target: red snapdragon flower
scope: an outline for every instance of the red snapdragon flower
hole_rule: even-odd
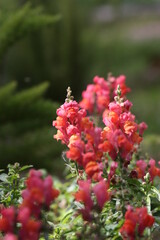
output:
[[[41,171],[38,171],[33,169],[31,170],[30,170],[28,179],[26,180],[26,184],[27,188],[22,192],[23,201],[22,204],[22,208],[24,207],[28,207],[31,211],[34,216],[39,217],[41,210],[42,207],[47,207],[48,209],[50,205],[53,200],[59,195],[59,191],[58,190],[53,188],[53,181],[51,177],[52,176],[49,176],[43,180]]]
[[[93,207],[93,202],[91,198],[91,182],[90,180],[84,181],[83,182],[82,180],[78,182],[79,186],[79,188],[78,192],[75,193],[75,197],[76,201],[82,202],[84,204],[85,208],[80,210],[81,214],[82,212],[83,218],[84,220],[89,221],[91,220],[91,213],[90,215],[91,210]]]
[[[144,176],[145,176],[148,170],[150,177],[150,181],[152,181],[153,182],[155,177],[158,176],[160,177],[160,168],[156,167],[156,161],[154,159],[150,159],[149,164],[146,163],[145,160],[140,160],[136,162],[136,169],[135,169],[138,174],[138,178],[144,180]]]
[[[0,231],[6,233],[13,233],[15,225],[16,213],[15,208],[11,206],[12,207],[2,209],[0,215],[1,213],[0,224]]]
[[[89,221],[91,221],[93,217],[92,213],[92,209],[97,206],[95,206],[91,196],[93,196],[96,198],[97,204],[100,210],[102,210],[103,207],[106,202],[109,201],[110,197],[110,193],[108,192],[109,186],[109,184],[104,181],[106,180],[103,179],[92,187],[91,181],[90,180],[82,181],[82,180],[78,182],[79,188],[78,192],[75,193],[75,197],[76,201],[81,202],[84,204],[84,208],[79,210],[79,211],[82,215],[84,220]]]
[[[144,179],[144,177],[146,174],[147,163],[143,160],[138,160],[136,163],[136,171],[138,174],[138,178],[143,179]]]
[[[152,227],[154,222],[154,218],[150,215],[148,214],[147,209],[146,207],[139,208],[133,209],[130,205],[125,215],[125,221],[123,225],[120,230],[120,232],[123,238],[123,240],[134,240],[136,239],[136,235],[137,233],[139,237],[142,237],[144,230],[148,227]]]
[[[160,178],[160,168],[158,168],[156,167],[156,163],[154,159],[150,159],[149,164],[149,169],[148,170],[150,175],[150,179],[153,183],[154,178],[157,176],[159,176]]]
[[[40,214],[43,208],[48,209],[55,198],[59,195],[59,191],[53,187],[53,181],[51,175],[43,179],[42,176],[42,172],[37,170],[32,169],[29,173],[29,176],[26,181],[26,189],[22,193],[23,200],[21,205],[15,209],[14,207],[4,208],[4,207],[0,209],[0,232],[2,232],[4,236],[3,240],[16,240],[18,239],[23,240],[27,240],[31,239],[34,240],[38,240],[40,235],[40,231],[42,227],[43,223],[40,219]],[[17,236],[13,233],[17,232]]]

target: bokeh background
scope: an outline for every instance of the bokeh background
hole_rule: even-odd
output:
[[[90,83],[95,75],[107,77],[108,72],[112,72],[115,76],[122,74],[127,75],[127,85],[133,89],[128,98],[134,103],[133,111],[137,117],[138,121],[146,121],[149,127],[144,137],[143,151],[160,161],[160,122],[159,118],[160,106],[160,1],[122,0],[37,0],[28,1],[22,0],[0,0],[0,6],[0,168],[5,168],[8,163],[20,162],[22,164],[32,164],[38,168],[45,168],[52,173],[62,175],[63,163],[61,155],[63,147],[53,139],[54,130],[52,126],[52,121],[56,116],[56,108],[64,101],[67,87],[71,86],[75,99],[79,100],[83,89]]]

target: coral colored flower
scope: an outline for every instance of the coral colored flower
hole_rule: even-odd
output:
[[[124,125],[124,132],[128,135],[130,135],[136,131],[137,131],[137,124],[133,122],[129,121],[126,121]]]
[[[127,100],[124,102],[111,102],[109,105],[109,109],[104,111],[103,116],[103,121],[106,126],[103,130],[101,134],[102,141],[99,145],[100,150],[101,149],[106,149],[109,154],[114,161],[118,153],[120,156],[128,161],[130,160],[133,153],[135,151],[142,140],[142,136],[139,134],[140,128],[135,121],[135,116],[129,112],[132,105],[132,103]],[[141,132],[142,134],[142,129]]]
[[[85,171],[87,175],[88,176],[96,181],[98,181],[98,179],[100,179],[103,172],[103,169],[101,164],[94,161],[90,161],[85,167]]]
[[[120,232],[124,240],[135,240],[136,232],[140,238],[141,238],[146,227],[152,227],[154,222],[154,218],[150,215],[148,214],[147,209],[146,207],[139,208],[133,209],[133,208],[129,206],[127,211],[125,215],[125,221],[123,225],[120,230]]]
[[[54,135],[54,139],[55,138],[62,141],[62,143],[64,143],[68,145],[70,137],[75,134],[80,134],[81,130],[81,122],[82,118],[86,116],[86,112],[84,109],[80,109],[80,108],[79,104],[75,101],[72,101],[68,102],[70,103],[66,102],[57,110],[57,118],[54,122],[53,120],[53,127],[54,125],[57,129],[58,130],[56,135]]]
[[[69,150],[66,153],[67,158],[68,158],[74,161],[74,160],[78,162],[80,166],[81,164],[82,166],[82,155],[84,151],[85,145],[83,141],[82,141],[80,136],[78,135],[72,135],[69,141],[68,148],[69,146]]]
[[[93,84],[89,84],[87,87],[87,88],[82,94],[82,101],[80,102],[80,106],[85,109],[91,114],[94,112],[100,114],[106,109],[108,109],[108,105],[113,99],[115,95],[116,97],[118,84],[120,86],[121,90],[121,96],[123,97],[126,93],[130,92],[130,88],[127,87],[125,83],[125,76],[122,75],[116,78],[111,76],[109,76],[107,81],[103,78],[96,76],[95,76],[93,80]]]

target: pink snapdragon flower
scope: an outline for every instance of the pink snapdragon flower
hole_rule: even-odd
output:
[[[60,140],[67,145],[68,145],[70,137],[73,135],[82,133],[81,132],[81,122],[82,118],[86,116],[86,112],[85,110],[80,108],[79,104],[75,101],[71,101],[69,102],[65,102],[57,111],[58,118],[54,121],[53,122],[53,127],[54,125],[57,129],[58,130],[56,135],[54,135],[54,138],[58,140]]]

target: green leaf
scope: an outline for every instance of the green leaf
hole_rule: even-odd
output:
[[[151,191],[156,194],[158,200],[160,201],[160,191],[156,188],[153,186],[152,185]]]
[[[141,182],[139,180],[135,179],[128,178],[127,180],[129,184],[131,184],[137,186],[139,189],[142,185]]]
[[[32,165],[26,165],[22,167],[21,167],[19,171],[20,172],[25,170],[29,168],[32,168],[34,166]]]
[[[4,173],[2,174],[0,174],[0,181],[4,182],[8,182],[8,175]]]

